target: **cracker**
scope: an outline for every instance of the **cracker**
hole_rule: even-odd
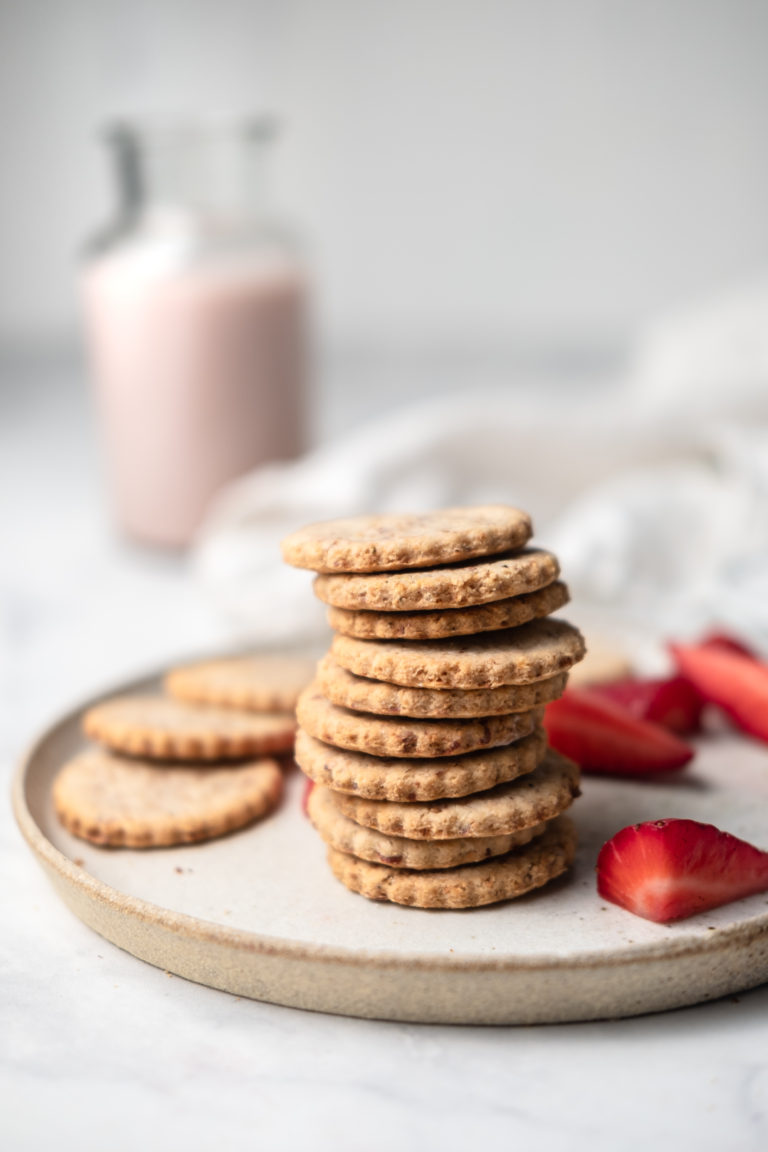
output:
[[[414,802],[462,796],[488,789],[533,771],[543,758],[546,750],[546,735],[541,728],[518,741],[498,748],[465,754],[461,756],[426,759],[385,758],[334,748],[299,729],[296,739],[295,757],[302,770],[314,781],[336,790],[375,800]]]
[[[213,768],[188,765],[160,767],[153,763],[123,759],[103,750],[89,750],[67,763],[56,777],[52,791],[55,810],[63,826],[75,836],[105,846],[139,848],[160,847],[206,840],[248,825],[276,808],[282,795],[283,775],[275,761],[264,759],[233,767]]]
[[[554,555],[544,550],[530,548],[479,561],[472,560],[416,571],[397,571],[390,573],[350,575],[318,575],[313,582],[314,592],[319,599],[332,606],[354,610],[401,611],[446,609],[477,605],[525,594],[551,584],[559,574],[559,565]]]
[[[549,748],[544,760],[534,771],[516,780],[470,796],[431,803],[410,803],[375,801],[339,792],[336,798],[342,812],[356,822],[383,832],[413,839],[447,839],[505,834],[553,819],[568,807],[579,793],[579,768],[571,761]]]
[[[336,634],[330,651],[338,664],[357,675],[408,687],[477,689],[528,683],[551,677],[566,671],[584,656],[585,645],[579,630],[564,621],[549,618],[531,622],[517,628],[475,636],[411,642],[361,640]]]
[[[206,761],[243,758],[287,751],[292,747],[295,731],[294,716],[282,713],[258,714],[192,704],[156,695],[130,695],[110,699],[88,710],[83,718],[83,729],[86,735],[115,751],[153,759]]]
[[[570,820],[557,821],[540,836],[529,844],[488,861],[442,870],[421,872],[398,869],[362,860],[332,848],[328,852],[328,860],[335,875],[346,887],[370,899],[424,908],[455,909],[477,907],[521,896],[541,887],[566,871],[575,858],[576,834]]]
[[[262,712],[291,712],[295,707],[299,694],[313,679],[316,660],[306,657],[267,653],[198,662],[173,669],[165,676],[164,687],[172,697],[190,702]]]
[[[312,524],[293,533],[281,542],[283,557],[289,564],[322,572],[373,572],[422,567],[502,552],[523,546],[532,534],[531,520],[526,513],[507,505],[488,505],[475,507],[453,508],[417,515],[383,515],[361,516]]]
[[[408,688],[356,675],[339,666],[328,653],[317,666],[317,683],[324,696],[333,703],[352,710],[377,714],[429,719],[482,717],[529,710],[548,703],[562,695],[568,680],[567,672],[528,684],[504,686],[488,689],[450,689]]]
[[[545,824],[532,826],[519,832],[493,837],[481,837],[436,841],[420,841],[386,835],[357,824],[341,812],[330,789],[319,786],[313,789],[308,800],[308,814],[315,828],[330,847],[368,861],[396,868],[404,868],[420,870],[448,868],[475,862],[503,854],[530,841],[545,830]]]
[[[541,722],[543,709],[478,719],[446,720],[424,720],[378,716],[352,711],[333,704],[324,697],[315,683],[300,696],[297,708],[297,719],[302,728],[316,738],[337,747],[365,752],[371,755],[401,757],[430,757],[452,756],[482,748],[503,745],[527,735]]]
[[[534,619],[549,615],[566,605],[569,599],[568,587],[561,581],[555,581],[543,588],[517,596],[464,608],[448,608],[434,611],[380,612],[329,607],[327,614],[328,623],[336,632],[363,639],[390,639],[409,640],[430,639],[473,634],[518,626]]]

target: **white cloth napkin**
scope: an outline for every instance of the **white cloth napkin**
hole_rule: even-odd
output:
[[[266,467],[231,486],[215,504],[195,546],[195,569],[241,637],[266,643],[317,638],[325,631],[324,612],[311,593],[311,574],[289,569],[280,558],[279,539],[303,523],[358,513],[428,509],[458,503],[510,502],[533,513],[537,541],[556,550],[575,599],[586,607],[624,618],[654,637],[691,635],[716,623],[747,636],[768,652],[768,287],[657,327],[640,345],[630,372],[609,386],[497,391],[433,400],[404,408],[319,448],[296,463]]]

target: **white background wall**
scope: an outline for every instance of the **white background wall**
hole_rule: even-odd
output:
[[[138,108],[211,112],[270,106],[290,125],[279,153],[279,185],[283,201],[311,239],[318,271],[325,328],[332,339],[510,341],[520,338],[613,339],[671,304],[759,274],[768,264],[768,3],[749,0],[243,0],[0,0],[0,342],[57,339],[77,326],[73,272],[78,244],[108,213],[110,187],[93,129],[107,115]]]

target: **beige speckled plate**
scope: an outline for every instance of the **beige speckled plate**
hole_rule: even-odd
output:
[[[276,815],[244,832],[203,845],[145,852],[101,849],[73,838],[58,825],[50,801],[51,782],[60,764],[80,745],[79,709],[63,718],[40,737],[19,769],[14,786],[14,807],[21,830],[63,900],[83,921],[112,942],[148,962],[198,982],[244,996],[314,1010],[366,1017],[445,1023],[525,1023],[571,1021],[630,1015],[684,1006],[750,988],[768,980],[768,896],[757,896],[672,926],[654,925],[602,901],[596,893],[593,868],[599,847],[612,833],[630,822],[679,815],[712,822],[763,847],[768,847],[768,748],[727,735],[707,737],[690,769],[666,783],[647,785],[588,777],[573,811],[582,839],[574,872],[538,893],[514,902],[473,911],[433,912],[367,902],[338,885],[324,862],[324,848],[301,811],[302,777],[292,774],[284,806]],[[119,691],[153,688],[157,681],[148,677]]]

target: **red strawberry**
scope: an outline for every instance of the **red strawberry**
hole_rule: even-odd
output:
[[[597,885],[599,895],[637,915],[661,923],[682,919],[747,896],[768,890],[768,853],[711,825],[687,819],[663,819],[625,827],[602,847],[597,862]]]
[[[304,814],[308,817],[308,805],[309,797],[315,785],[315,781],[309,778],[305,780],[301,803]]]
[[[729,634],[721,631],[708,633],[700,642],[698,646],[702,646],[708,648],[713,648],[724,651],[728,651],[748,657],[755,658],[755,652],[741,641]]]
[[[667,679],[641,679],[629,678],[591,685],[593,690],[625,707],[636,717],[654,722],[680,734],[691,733],[699,730],[703,700],[692,684],[681,675]]]
[[[671,650],[682,674],[691,681],[706,701],[716,704],[727,713],[738,727],[761,740],[768,742],[768,665],[753,658],[712,646],[685,647],[671,644]]]
[[[550,743],[553,748],[580,764],[585,771],[623,775],[639,775],[682,768],[693,757],[693,751],[688,745],[659,725],[638,718],[623,706],[601,695],[593,689],[569,689],[563,696],[546,707],[544,721]]]

